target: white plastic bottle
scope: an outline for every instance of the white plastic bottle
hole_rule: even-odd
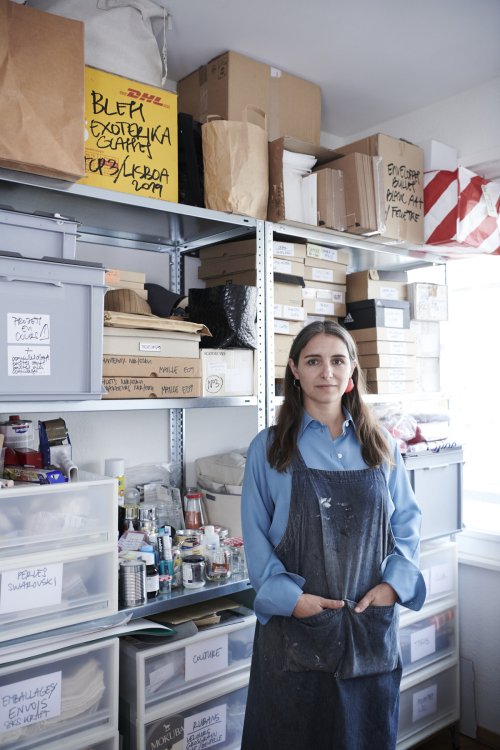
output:
[[[206,576],[209,581],[219,581],[227,579],[231,574],[230,569],[229,558],[225,549],[221,548],[218,534],[215,531],[214,526],[208,525],[204,527],[203,546],[206,559]]]

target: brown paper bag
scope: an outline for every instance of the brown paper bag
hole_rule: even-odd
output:
[[[75,180],[85,176],[84,145],[84,23],[16,4],[7,0],[0,1],[0,166],[64,179]]]
[[[250,122],[230,121],[218,119],[210,119],[202,127],[202,145],[203,149],[205,206],[210,209],[235,213],[261,219],[266,219],[269,184],[268,179],[268,145],[266,129]],[[265,114],[259,110],[253,110],[260,113],[265,125]]]

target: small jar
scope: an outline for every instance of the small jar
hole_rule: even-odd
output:
[[[224,540],[222,547],[226,549],[230,560],[231,573],[235,575],[247,575],[246,559],[243,541],[242,537],[234,537]]]
[[[182,567],[182,576],[184,588],[199,588],[204,586],[206,582],[205,575],[205,558],[201,555],[190,555],[183,558]]]
[[[182,557],[187,555],[198,554],[198,555],[202,554],[202,543],[203,535],[199,530],[187,529],[183,529],[176,532],[175,542],[179,547]]]

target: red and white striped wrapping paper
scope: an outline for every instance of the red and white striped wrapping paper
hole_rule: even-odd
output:
[[[485,179],[463,167],[459,167],[456,171],[434,171],[424,173],[424,237],[427,244],[461,248],[465,251],[473,247],[476,252],[500,254],[500,183]],[[495,212],[496,216],[488,214],[488,208]],[[483,192],[487,192],[488,202]]]

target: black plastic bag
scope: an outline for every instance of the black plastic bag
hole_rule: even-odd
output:
[[[188,303],[189,320],[198,323],[204,323],[212,333],[212,337],[201,337],[201,348],[242,348],[257,349],[256,319],[257,303],[257,288],[253,286],[226,284],[203,289],[193,288],[189,290]]]

